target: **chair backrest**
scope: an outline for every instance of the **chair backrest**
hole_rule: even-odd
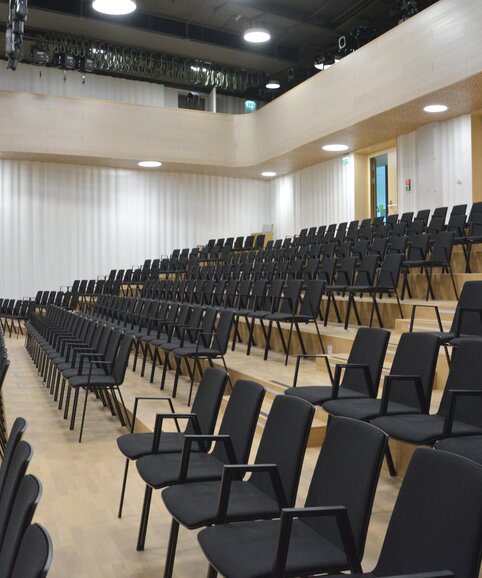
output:
[[[480,390],[480,361],[482,358],[482,342],[476,341],[464,340],[454,353],[445,387],[437,414],[444,417],[448,414],[449,408],[449,402],[451,395],[450,390]],[[482,417],[481,402],[480,398],[468,397],[457,398],[454,420],[466,423],[482,428]]]
[[[123,383],[129,360],[130,353],[135,339],[131,336],[124,334],[116,355],[115,360],[113,367],[113,373],[114,379],[116,384],[119,385]]]
[[[366,364],[368,368],[375,393],[377,393],[384,361],[390,337],[390,332],[384,329],[376,328],[361,328],[357,332],[348,359],[348,363],[359,364]],[[342,381],[340,385],[361,393],[368,394],[369,392],[364,374],[362,370],[353,368],[346,368]]]
[[[450,216],[461,215],[466,216],[467,204],[461,204],[459,205],[454,205],[451,212]]]
[[[284,279],[276,279],[271,282],[268,292],[266,296],[263,301],[262,309],[268,311],[275,311],[279,306],[285,283]]]
[[[398,222],[398,214],[391,214],[393,215],[388,215],[386,219],[386,224],[390,226],[390,227],[394,227]]]
[[[351,285],[352,282],[357,261],[356,257],[349,257],[342,260],[334,283],[335,286],[342,286]]]
[[[448,231],[454,231],[456,237],[464,237],[464,231],[466,220],[465,214],[454,214],[450,216],[447,228]]]
[[[362,259],[359,268],[357,272],[356,277],[354,284],[356,286],[373,286],[375,281],[375,275],[377,267],[378,261],[378,257],[375,255],[365,255]]]
[[[319,313],[323,292],[324,282],[321,280],[312,280],[306,282],[305,289],[299,312],[300,315],[316,319]]]
[[[265,393],[264,388],[259,384],[255,382],[244,380],[238,380],[234,385],[233,390],[229,398],[219,430],[219,435],[229,435],[231,439],[233,448],[237,461],[242,464],[246,463],[249,455],[259,414]],[[216,457],[224,463],[229,463],[229,459],[224,445],[220,443],[216,444],[212,453]]]
[[[403,333],[400,338],[390,371],[390,375],[401,375],[420,376],[427,404],[430,405],[436,366],[440,344],[438,337],[429,333]],[[393,380],[390,401],[416,408],[416,412],[421,410],[415,387],[405,381]]]
[[[385,255],[387,243],[387,239],[385,238],[376,238],[372,243],[369,248],[369,254],[374,254],[378,255],[379,259],[382,261]]]
[[[319,268],[319,278],[327,284],[331,284],[332,283],[337,261],[335,258],[329,257],[324,257]]]
[[[394,253],[405,254],[406,249],[408,240],[407,236],[403,234],[399,236],[392,236],[390,240],[390,244],[388,248],[388,253]]]
[[[283,296],[279,310],[282,313],[288,313],[290,314],[296,311],[299,301],[303,284],[303,281],[299,280],[289,280],[286,285],[283,294]]]
[[[435,238],[434,243],[432,250],[432,263],[450,264],[451,257],[455,238],[455,231],[448,231],[446,232],[442,232],[437,234]]]
[[[114,363],[116,357],[123,334],[123,332],[119,330],[115,330],[111,333],[105,352],[105,360]],[[104,368],[110,373],[113,371],[113,366]]]
[[[272,463],[277,465],[287,500],[288,504],[293,505],[295,500],[301,471],[302,464],[314,413],[314,406],[299,398],[289,396],[277,395],[274,400],[263,431],[256,457],[255,463],[262,464]],[[275,497],[273,487],[266,473],[255,473],[249,478],[252,484],[267,494]]]
[[[407,256],[407,261],[414,261],[425,260],[427,255],[430,239],[429,235],[425,234],[419,234],[421,235],[416,235],[411,239],[411,243],[408,249]]]
[[[346,509],[352,530],[359,559],[362,558],[372,508],[380,472],[387,445],[387,437],[385,433],[370,424],[348,418],[334,417],[329,425],[324,442],[317,461],[305,503],[306,507],[333,506],[343,505]],[[309,526],[338,547],[342,548],[342,541],[334,518],[312,518],[303,520]]]
[[[27,421],[21,417],[17,417],[14,422],[11,428],[1,464],[0,465],[0,501],[1,503],[3,489],[13,457],[15,449],[21,440],[24,433],[27,427]]]
[[[462,290],[460,294],[450,331],[457,335],[461,334],[482,336],[482,281],[466,281],[463,286]],[[466,309],[479,310],[477,311],[463,311]]]
[[[46,530],[38,524],[33,524],[27,528],[23,537],[19,551],[12,571],[11,578],[45,578],[50,568],[53,552],[52,542],[50,536]]]
[[[450,571],[458,578],[472,578],[478,575],[480,563],[480,545],[482,541],[482,499],[482,467],[468,459],[445,452],[420,447],[414,454],[407,470],[391,516],[379,559],[374,572],[378,576],[388,576],[446,570]]]
[[[3,543],[0,549],[0,578],[6,578],[10,577],[13,566],[18,553],[23,536],[31,522],[35,511],[40,499],[42,491],[41,485],[38,479],[34,476],[30,475],[26,475],[21,481],[16,495],[7,526]]]
[[[221,312],[220,317],[215,333],[215,337],[212,342],[211,347],[219,351],[223,355],[226,353],[233,324],[234,318],[234,312],[227,310]]]
[[[423,210],[419,210],[415,218],[415,221],[421,221],[424,228],[425,227],[427,226],[430,214],[430,209],[425,209]]]
[[[20,483],[24,476],[32,457],[32,448],[26,441],[20,441],[17,445],[14,451],[10,466],[8,470],[0,503],[0,550],[3,544],[8,522],[19,487]]]
[[[403,222],[407,223],[408,226],[412,221],[414,216],[414,212],[404,212],[400,218],[400,221]]]
[[[202,434],[211,435],[214,431],[215,426],[228,378],[227,373],[220,369],[210,367],[205,370],[198,387],[197,392],[192,405],[192,413],[197,415],[198,424]],[[195,429],[190,421],[185,430],[185,434],[195,434]]]
[[[401,268],[404,258],[404,254],[392,253],[385,256],[381,268],[377,281],[377,287],[397,290]]]

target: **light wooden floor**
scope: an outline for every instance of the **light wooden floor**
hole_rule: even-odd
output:
[[[34,446],[34,456],[30,471],[41,479],[43,486],[43,496],[35,518],[51,531],[54,545],[54,562],[49,576],[53,578],[152,578],[161,576],[163,571],[169,525],[169,520],[159,498],[153,501],[149,533],[145,552],[136,552],[135,547],[143,489],[134,469],[129,481],[124,519],[117,519],[117,508],[123,464],[123,460],[116,446],[116,437],[125,432],[118,423],[99,403],[92,400],[89,404],[84,441],[81,445],[77,441],[77,432],[71,432],[37,374],[20,338],[6,340],[12,364],[4,387],[4,397],[9,425],[17,414],[24,416],[29,423],[26,439]],[[388,520],[401,480],[390,478],[384,468],[379,485],[369,532],[363,568],[370,570],[377,558]],[[197,543],[195,533],[181,529],[177,561],[174,574],[177,578],[203,577],[206,572],[206,565]],[[129,370],[123,388],[128,398],[147,392],[157,394],[158,388]],[[299,494],[298,503],[302,504],[318,453],[318,449],[309,449],[306,454]],[[175,406],[184,408],[185,397]]]

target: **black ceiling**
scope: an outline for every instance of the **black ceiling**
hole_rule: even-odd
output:
[[[108,17],[99,15],[91,7],[91,0],[29,0],[29,14],[26,30],[26,39],[35,40],[39,33],[48,33],[58,41],[51,45],[58,51],[62,43],[59,39],[60,35],[97,41],[97,45],[105,48],[96,52],[105,52],[126,47],[135,49],[132,60],[137,61],[149,55],[153,58],[173,56],[177,67],[184,57],[191,59],[186,65],[199,60],[201,71],[212,70],[212,75],[202,73],[185,75],[180,80],[173,76],[161,78],[166,67],[128,67],[109,71],[107,63],[102,68],[102,72],[137,77],[194,87],[215,82],[220,73],[233,74],[248,70],[254,73],[246,82],[226,83],[220,86],[223,91],[242,96],[269,99],[296,85],[316,72],[313,66],[314,57],[328,51],[333,52],[338,45],[338,38],[360,27],[378,36],[397,24],[404,12],[403,7],[416,4],[419,11],[433,4],[436,0],[328,0],[137,0],[138,11],[124,17]],[[243,39],[243,31],[250,26],[262,26],[269,29],[272,37],[270,42],[262,46],[249,45]],[[282,83],[282,89],[273,93],[264,88],[265,80],[274,77]],[[5,0],[1,0],[0,5],[9,3]]]

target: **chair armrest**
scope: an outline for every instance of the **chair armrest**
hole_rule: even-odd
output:
[[[341,370],[352,369],[362,370],[364,375],[369,396],[376,399],[376,393],[374,385],[372,381],[372,377],[369,370],[369,366],[367,364],[353,363],[344,363],[342,364],[336,364],[335,369],[335,374],[334,381],[332,385],[333,392],[332,399],[338,399],[338,392],[340,384]]]
[[[134,433],[135,426],[135,422],[137,414],[138,406],[140,401],[167,401],[170,407],[172,414],[176,413],[175,412],[171,397],[151,397],[137,396],[135,398],[132,417],[131,433]],[[179,424],[177,419],[175,419],[175,423],[177,431],[180,432]]]
[[[272,578],[283,578],[285,575],[285,569],[288,556],[293,519],[319,518],[334,517],[336,522],[346,556],[349,568],[352,573],[357,574],[362,573],[361,566],[353,533],[346,508],[343,506],[332,506],[328,507],[288,508],[282,510],[281,514],[279,535],[276,554],[273,565]]]
[[[268,473],[275,495],[280,510],[288,505],[286,496],[277,464],[237,464],[235,465],[225,465],[222,478],[218,505],[218,509],[216,517],[216,524],[221,524],[226,522],[228,506],[232,482],[233,478],[240,479],[247,473]]]
[[[424,392],[421,377],[417,375],[389,375],[385,377],[380,410],[380,416],[388,415],[388,407],[391,391],[393,381],[404,381],[414,384],[421,412],[425,414],[429,414],[429,405]]]
[[[482,390],[449,390],[449,395],[448,410],[444,422],[444,428],[443,433],[444,437],[450,437],[452,434],[453,422],[455,418],[457,399],[461,397],[478,397],[482,398]]]
[[[186,419],[192,421],[194,429],[197,433],[201,433],[199,424],[197,414],[191,413],[173,413],[169,414],[156,414],[154,429],[153,442],[151,450],[151,453],[156,453],[161,438],[162,430],[162,426],[164,419],[174,419],[175,423],[179,423],[176,421],[179,419]]]
[[[179,482],[186,482],[192,446],[195,441],[201,442],[212,441],[219,442],[225,445],[228,458],[232,463],[236,463],[236,459],[234,449],[230,435],[204,435],[200,433],[196,435],[187,435],[184,439],[184,444],[181,456],[181,460],[179,474]],[[207,450],[205,444],[204,448]]]
[[[409,332],[413,332],[413,328],[415,320],[416,311],[417,307],[433,308],[435,311],[436,317],[440,331],[442,332],[444,331],[442,323],[438,306],[434,304],[430,304],[414,304],[412,307],[411,319],[410,321]]]
[[[112,366],[114,362],[106,361],[92,360],[88,360],[89,366],[88,378],[87,387],[91,384],[92,371],[94,364],[99,365],[108,366]]]
[[[311,359],[320,358],[325,359],[325,363],[328,371],[331,385],[333,385],[334,381],[333,374],[329,363],[329,359],[341,359],[329,354],[298,354],[295,367],[295,370],[292,387],[297,387],[300,365],[302,359]],[[345,361],[344,359],[341,360]]]

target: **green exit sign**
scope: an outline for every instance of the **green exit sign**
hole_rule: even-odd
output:
[[[348,157],[343,157],[342,162],[343,166],[348,166],[350,163],[350,158]]]

